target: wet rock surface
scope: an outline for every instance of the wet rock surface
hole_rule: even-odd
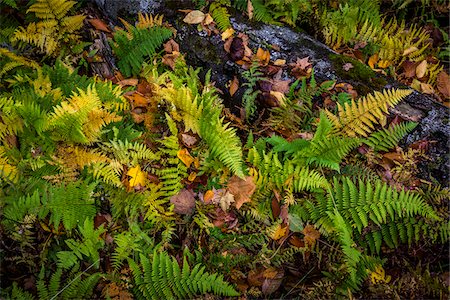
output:
[[[402,88],[406,87],[390,78],[384,77],[374,72],[368,67],[354,60],[340,55],[325,45],[306,34],[295,31],[287,27],[263,24],[250,21],[238,13],[234,13],[231,19],[231,23],[235,31],[245,33],[249,38],[249,46],[254,50],[261,47],[270,51],[271,59],[285,59],[287,64],[295,62],[297,58],[309,57],[309,61],[313,64],[316,81],[335,80],[339,82],[347,82],[354,86],[361,96],[371,91],[395,87]],[[204,31],[199,31],[195,25],[188,25],[181,21],[185,15],[177,10],[196,7],[190,1],[128,0],[124,1],[106,0],[93,0],[112,22],[117,21],[117,16],[133,16],[139,11],[164,14],[169,21],[177,30],[176,40],[189,65],[202,68],[204,72],[211,69],[211,78],[222,93],[222,97],[226,106],[232,109],[240,105],[243,92],[242,86],[233,96],[229,95],[227,84],[236,76],[241,82],[243,69],[232,60],[230,56],[224,49],[224,43],[219,35],[209,35]],[[427,95],[414,92],[395,108],[391,109],[391,113],[400,116],[402,119],[419,122],[419,126],[403,140],[403,145],[407,146],[421,140],[432,140],[428,154],[430,160],[420,165],[421,177],[426,180],[436,180],[444,186],[448,186],[448,173],[450,166],[448,157],[450,125],[448,121],[449,109],[437,102]],[[343,65],[350,62],[357,70],[344,71]],[[283,79],[292,79],[285,69],[282,75]]]

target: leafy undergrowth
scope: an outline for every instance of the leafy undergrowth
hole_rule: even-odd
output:
[[[1,47],[0,148],[2,263],[2,297],[9,299],[182,299],[202,297],[287,298],[386,297],[425,298],[447,297],[448,189],[418,178],[417,162],[426,160],[431,143],[421,141],[406,149],[397,146],[400,140],[418,125],[387,115],[389,109],[411,93],[410,89],[392,89],[357,97],[345,83],[316,82],[312,64],[305,57],[291,65],[270,59],[270,54],[262,49],[249,49],[244,36],[240,36],[244,52],[239,63],[246,71],[241,116],[232,115],[221,101],[219,92],[210,81],[209,74],[200,79],[200,70],[188,66],[173,37],[176,31],[160,16],[139,15],[136,25],[125,22],[122,29],[111,30],[102,20],[93,18],[84,23],[82,15],[73,13],[75,2],[62,0],[38,0],[25,10],[21,1],[4,1],[13,16],[1,32],[9,47]],[[82,26],[107,33],[120,70],[114,77],[105,80],[87,75],[83,67],[106,62],[103,54],[85,50],[78,31]],[[206,14],[197,10],[187,13],[184,22],[211,30],[210,34],[222,34],[225,45],[233,42],[233,33],[227,20],[227,5],[219,3]],[[288,68],[299,80],[292,82],[269,76],[267,69]],[[237,90],[240,82],[235,78],[230,84],[230,94]],[[271,101],[269,112],[261,110],[260,101]],[[263,1],[248,1],[254,5]]]

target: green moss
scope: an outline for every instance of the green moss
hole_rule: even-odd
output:
[[[378,90],[388,83],[384,78],[379,77],[371,68],[362,63],[357,60],[347,56],[335,54],[330,54],[329,58],[333,65],[335,71],[338,77],[344,80],[352,80],[358,83],[355,87],[360,94],[366,94],[374,90]],[[343,70],[343,66],[348,63],[352,64],[353,67],[347,71]]]

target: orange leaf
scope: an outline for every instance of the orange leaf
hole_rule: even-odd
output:
[[[315,229],[314,226],[309,224],[304,228],[302,232],[304,235],[304,240],[306,244],[312,247],[320,236],[320,232]]]
[[[92,26],[98,30],[103,31],[109,33],[111,33],[111,30],[109,28],[102,20],[96,18],[94,19],[89,19],[88,21]]]
[[[197,175],[197,173],[195,172],[191,172],[193,173],[190,173],[187,179],[188,179],[188,181],[192,182],[196,179]]]
[[[221,35],[222,40],[224,41],[233,36],[234,32],[235,32],[233,28],[229,27],[231,28],[226,29]]]
[[[376,53],[370,57],[368,61],[368,64],[370,68],[374,69],[375,67],[375,65],[378,61],[378,53]]]
[[[192,157],[187,149],[182,149],[177,152],[177,157],[189,168],[192,163],[194,162],[194,158]]]
[[[132,78],[128,78],[130,79],[125,79],[118,82],[116,83],[119,85],[123,87],[124,86],[134,86],[138,85],[138,79]]]
[[[235,94],[239,87],[239,81],[237,77],[235,75],[232,81],[231,80],[229,91],[231,96],[233,96]]]
[[[229,181],[227,186],[230,193],[234,195],[235,203],[236,208],[239,209],[243,204],[247,202],[251,202],[251,197],[255,191],[256,187],[253,181],[253,177],[249,176],[244,179],[242,179],[234,175]]]
[[[425,74],[427,70],[427,62],[428,61],[424,60],[416,67],[416,75],[419,79],[425,76]]]
[[[203,199],[205,203],[209,203],[213,198],[215,194],[214,193],[212,190],[209,190],[204,194]]]
[[[282,59],[279,59],[275,60],[273,64],[277,66],[284,66],[286,64],[286,60]]]
[[[267,65],[270,59],[270,52],[266,50],[261,49],[263,48],[258,48],[256,55],[256,57],[261,63],[261,65]]]

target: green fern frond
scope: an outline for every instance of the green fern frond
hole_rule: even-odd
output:
[[[383,129],[373,133],[367,138],[363,140],[364,143],[372,148],[376,151],[388,151],[393,148],[397,146],[399,141],[408,133],[412,131],[418,124],[413,122],[408,122],[397,125],[392,126],[387,129]]]
[[[172,32],[169,28],[155,26],[154,27],[144,28],[140,28],[132,27],[129,32],[122,30],[119,31],[114,34],[114,41],[110,44],[113,50],[119,60],[118,65],[121,71],[126,77],[130,77],[132,75],[136,75],[141,71],[142,65],[146,58],[151,57],[155,54],[157,49],[162,45],[164,41],[168,39],[172,36]]]
[[[375,92],[364,97],[357,102],[353,100],[350,104],[346,103],[344,105],[338,104],[338,115],[333,114],[327,110],[326,111],[327,116],[331,120],[336,131],[342,134],[352,137],[357,135],[366,136],[373,131],[375,125],[384,121],[389,107],[398,103],[413,92],[410,90],[402,90],[393,89],[389,90],[385,90],[382,92]]]
[[[218,3],[212,3],[209,8],[209,11],[217,26],[217,27],[220,31],[224,31],[229,28],[231,27],[230,18],[230,16],[226,7],[222,6]]]
[[[210,274],[204,271],[205,267],[198,264],[191,270],[185,256],[182,270],[175,259],[164,252],[158,253],[154,252],[152,260],[143,255],[139,256],[142,268],[133,260],[129,260],[129,266],[133,273],[136,286],[135,291],[135,295],[140,299],[180,299],[191,298],[196,295],[202,295],[206,293],[212,293],[219,296],[238,296],[239,294],[234,288],[224,281],[222,276],[217,274]]]

